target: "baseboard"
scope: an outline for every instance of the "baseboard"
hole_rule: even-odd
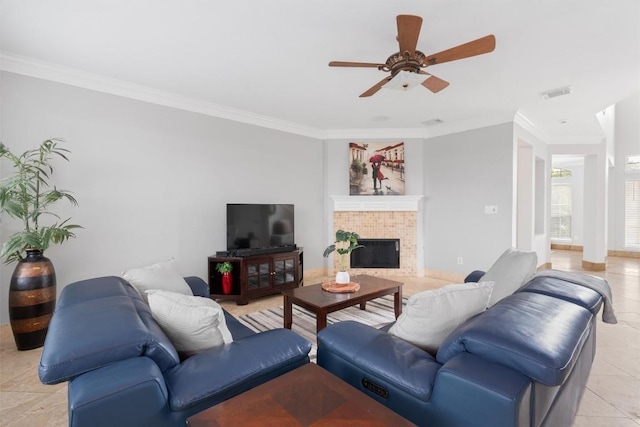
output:
[[[447,271],[429,269],[425,269],[424,274],[427,278],[428,277],[436,279],[449,281],[451,283],[463,283],[465,277],[468,275],[464,273],[458,273]]]
[[[608,250],[607,255],[617,257],[636,258],[640,258],[640,251],[616,250]],[[583,246],[577,245],[551,243],[551,249],[554,250],[579,251],[583,251]],[[599,271],[598,269],[593,271]]]
[[[573,251],[583,251],[583,246],[577,245],[566,244],[562,244],[552,243],[551,245],[551,249]]]
[[[605,271],[606,269],[606,262],[604,263],[596,263],[583,260],[582,263],[582,268],[589,271]]]
[[[620,257],[633,258],[640,258],[640,251],[610,250],[608,252],[608,256]]]
[[[552,264],[551,262],[547,262],[537,267],[537,271],[552,269]]]

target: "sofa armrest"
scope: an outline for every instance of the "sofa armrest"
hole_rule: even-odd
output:
[[[184,277],[184,279],[192,290],[194,296],[210,297],[210,293],[209,286],[204,280],[199,277],[195,276],[187,276],[189,277]]]
[[[253,335],[220,347],[214,348],[190,357],[164,374],[170,394],[170,405],[173,411],[185,411],[195,413],[216,404],[309,362],[308,354],[311,349],[311,343],[294,332],[287,329],[275,329]]]
[[[463,426],[478,425],[497,427],[530,426],[530,407],[532,386],[529,378],[515,370],[468,353],[461,353],[443,365],[438,374],[430,404],[425,418],[422,422],[431,425]]]
[[[472,282],[477,283],[482,277],[485,273],[485,271],[478,270],[474,270],[465,277],[464,282],[465,283]]]
[[[163,426],[173,425],[167,423],[172,419],[168,404],[168,394],[163,376],[158,367],[151,359],[144,357],[133,357],[86,373],[74,379],[68,385],[69,426],[124,427],[132,427],[144,425]]]

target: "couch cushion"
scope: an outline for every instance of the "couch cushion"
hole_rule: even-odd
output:
[[[63,289],[61,299],[67,300],[67,304],[56,309],[50,323],[39,367],[39,377],[44,384],[52,384],[68,380],[85,372],[122,360],[143,355],[148,355],[163,364],[165,369],[179,363],[177,353],[168,339],[151,318],[150,314],[141,316],[136,306],[146,306],[141,300],[132,298],[128,295],[118,295],[88,300],[76,304],[70,303],[65,294],[68,287]],[[85,285],[91,286],[90,281],[85,281]]]
[[[227,327],[223,310],[219,304],[209,298],[184,295],[172,292],[157,290],[151,290],[146,292],[153,317],[163,329],[172,342],[177,351],[185,355],[190,355],[194,353],[233,342],[233,338]]]
[[[519,290],[522,292],[533,292],[551,296],[565,300],[589,309],[595,316],[599,310],[602,304],[603,299],[601,295],[596,291],[583,286],[560,279],[548,277],[535,277]]]
[[[535,274],[537,266],[537,254],[534,252],[527,252],[509,248],[499,257],[491,267],[477,282],[494,282],[494,286],[488,307],[492,306],[505,297],[512,294],[531,278]]]
[[[468,352],[515,369],[535,380],[550,386],[554,386],[562,384],[572,369],[591,329],[593,316],[589,310],[569,302],[542,294],[523,292],[519,292],[506,298],[482,314],[469,320],[447,338],[437,353],[437,361],[443,364],[460,352]]]
[[[485,310],[489,301],[493,284],[489,282],[477,283],[469,283],[448,285],[439,289],[420,292],[411,296],[408,300],[403,312],[398,318],[394,325],[389,329],[389,333],[405,340],[435,355],[442,341],[457,327],[469,318]]]
[[[151,265],[146,267],[132,269],[122,272],[122,277],[130,283],[145,301],[147,301],[146,291],[151,290],[162,290],[179,293],[186,295],[193,295],[192,290],[178,270],[173,260],[169,260]]]

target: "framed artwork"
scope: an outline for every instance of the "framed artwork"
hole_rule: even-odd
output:
[[[349,142],[349,175],[350,195],[405,195],[405,188],[404,142],[395,142],[391,143],[379,142],[373,143]]]

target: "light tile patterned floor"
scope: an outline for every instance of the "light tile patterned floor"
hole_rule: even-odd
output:
[[[615,325],[604,324],[599,320],[596,357],[591,375],[577,415],[573,427],[638,427],[640,423],[640,258],[608,257],[607,272],[594,273],[608,280],[614,291],[614,305],[619,322]],[[4,427],[22,426],[27,427],[68,426],[66,383],[53,386],[41,385],[37,377],[37,367],[42,349],[20,352],[16,351],[9,325],[4,324],[0,326],[0,425]],[[283,302],[279,295],[254,301],[245,306],[238,306],[226,301],[223,306],[235,315],[239,315],[279,305]],[[553,268],[570,271],[581,271],[581,252],[554,251],[552,255]],[[409,295],[422,290],[437,288],[447,283],[441,280],[426,278],[400,277],[395,279],[405,281],[404,294]],[[305,277],[305,283],[321,282],[323,278]]]

